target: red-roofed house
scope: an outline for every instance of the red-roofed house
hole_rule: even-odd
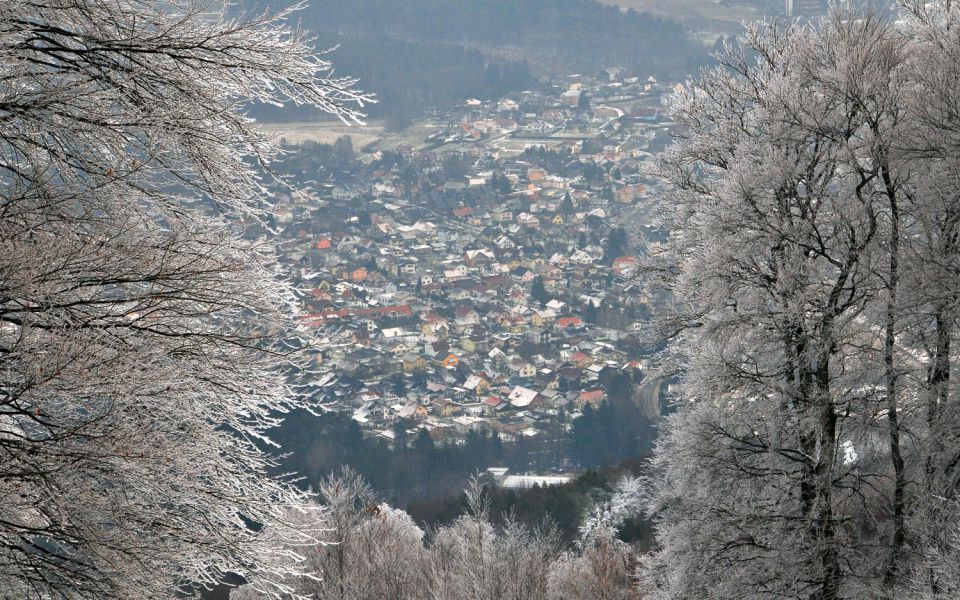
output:
[[[578,317],[573,316],[569,317],[562,317],[556,320],[556,327],[561,328],[577,328],[583,326],[583,321]]]
[[[637,258],[633,256],[623,256],[613,260],[612,269],[615,273],[619,274],[625,271],[630,271],[636,268],[639,262]]]
[[[487,398],[483,401],[483,405],[484,411],[488,414],[493,414],[498,407],[503,403],[503,400],[498,397],[492,396]]]
[[[577,398],[576,405],[581,409],[588,404],[589,404],[595,407],[601,403],[605,399],[605,394],[603,390],[599,388],[595,389],[582,391]]]
[[[593,357],[583,352],[578,351],[571,356],[571,360],[577,368],[584,369],[592,365],[594,361]]]

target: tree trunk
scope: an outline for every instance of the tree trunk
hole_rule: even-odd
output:
[[[887,285],[887,300],[885,320],[884,362],[890,453],[894,471],[894,495],[893,502],[894,518],[890,556],[883,582],[884,586],[889,589],[895,585],[900,569],[900,554],[906,538],[905,525],[905,490],[906,482],[904,461],[901,450],[897,381],[895,366],[896,307],[899,279],[899,227],[900,215],[896,195],[889,181],[889,176],[885,170],[884,180],[886,184],[890,207],[891,226],[889,244],[889,269]]]
[[[927,418],[929,441],[928,451],[925,463],[925,472],[927,480],[928,500],[944,496],[943,486],[937,481],[946,474],[938,472],[945,453],[944,434],[940,418],[941,409],[945,406],[948,399],[951,370],[950,360],[952,324],[945,307],[941,305],[937,309],[934,316],[935,320],[936,339],[927,383],[928,394],[927,405]],[[931,569],[928,576],[931,591],[935,596],[941,592],[940,585],[935,572]]]
[[[824,342],[827,349],[818,349],[815,353],[816,359],[812,361],[804,356],[810,356],[806,343],[797,344],[795,361],[799,366],[799,403],[800,443],[807,462],[800,485],[802,514],[807,523],[811,542],[817,553],[816,558],[821,572],[819,589],[811,596],[815,600],[836,600],[839,596],[842,576],[837,545],[832,500],[832,494],[836,448],[836,430],[837,418],[832,402],[829,370],[830,360],[829,343]]]

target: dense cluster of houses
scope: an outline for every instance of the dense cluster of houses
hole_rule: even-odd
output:
[[[642,374],[646,365],[640,338],[644,311],[657,300],[644,296],[634,282],[640,255],[661,239],[648,221],[645,201],[659,185],[646,174],[645,165],[672,132],[659,107],[672,88],[609,70],[599,80],[576,76],[547,92],[526,92],[492,102],[471,101],[451,113],[421,145],[396,148],[393,154],[373,148],[360,153],[340,172],[324,172],[306,194],[279,194],[273,209],[277,225],[284,233],[279,255],[295,274],[304,299],[300,324],[330,340],[316,360],[323,375],[309,384],[326,409],[348,413],[370,434],[393,439],[398,426],[427,429],[436,440],[457,439],[478,428],[496,431],[506,440],[563,431],[587,405],[599,405],[606,397],[604,370]],[[625,243],[613,244],[610,233],[619,228]]]

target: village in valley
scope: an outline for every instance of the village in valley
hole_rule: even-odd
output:
[[[350,415],[368,436],[387,439],[424,430],[438,443],[456,443],[473,431],[495,432],[503,442],[550,440],[553,448],[582,414],[613,400],[636,403],[651,424],[660,417],[663,382],[649,373],[652,350],[644,340],[644,323],[658,298],[646,296],[636,283],[640,258],[667,238],[656,226],[650,200],[659,192],[654,158],[677,132],[665,109],[677,86],[610,68],[590,77],[575,75],[533,90],[490,101],[471,99],[446,113],[429,115],[411,128],[356,149],[346,137],[326,146],[307,143],[290,148],[282,166],[304,189],[293,194],[278,188],[274,200],[272,229],[280,231],[279,258],[292,273],[302,304],[299,324],[322,339],[304,388],[327,411]],[[529,467],[560,469],[570,464],[562,456]],[[250,224],[249,236],[268,236],[264,226]]]

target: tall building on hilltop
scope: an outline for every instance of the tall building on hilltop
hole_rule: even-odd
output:
[[[826,13],[828,5],[826,0],[785,0],[785,12],[788,17],[805,17],[821,15]]]

